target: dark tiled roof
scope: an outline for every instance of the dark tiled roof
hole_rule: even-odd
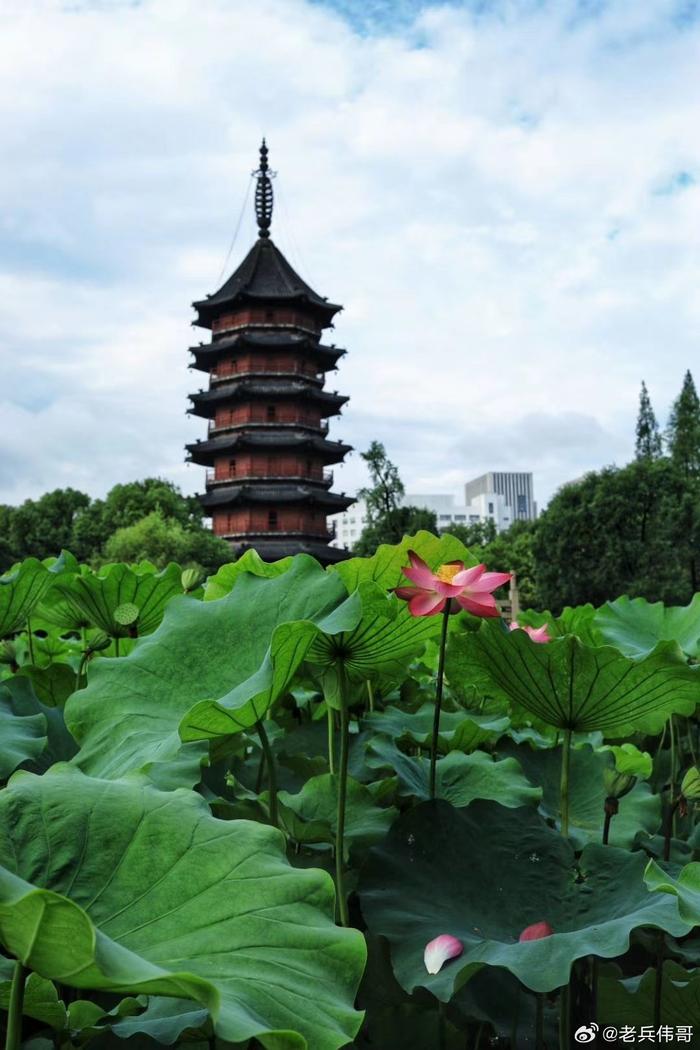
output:
[[[332,410],[336,411],[350,399],[346,396],[321,389],[316,385],[300,379],[268,378],[242,378],[229,382],[219,384],[205,391],[190,395],[190,399],[195,407],[257,398],[262,399],[288,397],[322,405]]]
[[[272,302],[293,301],[315,307],[325,315],[328,323],[341,306],[330,303],[307,285],[295,271],[271,239],[262,237],[258,239],[240,265],[218,291],[205,299],[192,303],[200,314],[200,320],[204,321],[213,314],[220,312],[218,308],[231,305],[238,301],[264,300]]]
[[[286,540],[257,540],[252,542],[232,543],[232,547],[238,556],[242,555],[245,551],[254,548],[263,559],[270,561],[278,560],[289,555],[304,553],[311,555],[324,564],[335,563],[350,558],[350,552],[343,549],[331,547],[320,541],[290,538]]]
[[[325,463],[339,462],[353,448],[347,444],[327,440],[319,436],[309,434],[308,431],[263,429],[249,432],[224,434],[211,439],[188,444],[186,448],[190,455],[191,461],[205,466],[213,463],[216,455],[244,448],[258,448],[266,451],[277,450],[304,450],[313,451],[321,455]]]
[[[345,509],[355,501],[351,497],[329,492],[319,487],[296,483],[271,484],[265,483],[244,483],[235,485],[219,487],[199,496],[200,503],[205,507],[240,504],[313,504],[328,508],[328,514]]]

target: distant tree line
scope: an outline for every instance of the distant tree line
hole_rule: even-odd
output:
[[[176,485],[161,479],[149,478],[144,480],[115,485],[103,499],[92,499],[87,494],[71,488],[54,490],[34,500],[28,499],[18,506],[0,505],[0,572],[5,571],[16,562],[32,555],[40,559],[57,555],[61,549],[70,550],[78,559],[95,567],[110,561],[137,562],[146,559],[163,568],[170,561],[211,571],[233,558],[229,546],[203,525],[200,506],[196,497],[184,496]]]
[[[458,536],[490,569],[516,572],[522,605],[561,611],[562,607],[590,602],[597,605],[623,594],[685,605],[700,587],[700,403],[692,375],[688,370],[664,431],[659,427],[646,386],[642,383],[636,432],[636,458],[624,467],[608,466],[562,486],[536,522],[518,521],[497,536],[493,522],[449,526],[448,531]],[[360,493],[367,501],[369,522],[356,545],[356,553],[370,554],[379,543],[393,543],[419,528],[437,531],[435,515],[421,508],[400,506],[404,490],[397,472],[381,445],[375,442],[363,457],[368,463],[372,485]]]

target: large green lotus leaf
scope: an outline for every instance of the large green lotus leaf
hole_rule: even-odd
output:
[[[322,668],[342,665],[351,680],[359,681],[383,679],[396,683],[406,677],[410,662],[422,652],[426,641],[440,631],[440,617],[412,617],[407,605],[372,582],[362,582],[355,591],[361,603],[361,617],[352,630],[332,635],[320,635],[315,638],[307,654],[308,662]]]
[[[18,674],[29,679],[38,698],[48,707],[63,707],[67,699],[76,688],[76,673],[67,663],[53,663],[46,667],[39,667],[28,665],[23,666],[19,669]]]
[[[691,714],[700,699],[700,670],[688,666],[677,644],[670,642],[661,643],[642,661],[633,661],[611,646],[591,647],[583,644],[574,636],[566,636],[543,645],[535,643],[522,631],[506,632],[499,623],[483,623],[479,631],[452,637],[447,653],[446,670],[448,678],[470,682],[499,697],[506,698],[542,721],[558,728],[586,732],[599,730],[609,737],[621,737],[637,731],[659,733],[667,719],[673,713]]]
[[[17,704],[12,692],[7,688],[5,683],[0,683],[0,781],[5,780],[21,764],[30,759],[37,759],[47,745],[47,720],[39,710],[27,711]]]
[[[684,919],[696,926],[700,926],[700,863],[696,862],[685,865],[676,878],[664,870],[654,861],[649,861],[645,877],[649,887],[658,892],[675,897],[678,901],[679,912]]]
[[[23,762],[24,768],[32,772],[39,773],[43,772],[56,762],[69,761],[79,748],[66,728],[62,709],[46,706],[38,699],[28,678],[19,675],[0,683],[0,698],[8,704],[19,719],[38,718],[43,720],[44,728],[44,744],[41,750],[32,757],[27,757]],[[0,754],[3,750],[4,740],[1,733]]]
[[[438,750],[443,753],[455,750],[470,752],[485,743],[495,741],[508,728],[509,720],[505,715],[483,714],[461,711],[441,711]],[[405,744],[428,749],[431,745],[434,711],[434,703],[422,704],[418,711],[412,712],[390,705],[380,712],[374,712],[363,718],[363,727],[382,735],[394,739],[397,744]]]
[[[643,880],[646,857],[609,846],[588,845],[578,861],[570,843],[548,826],[534,808],[507,809],[492,802],[476,802],[459,810],[440,800],[420,804],[395,823],[385,841],[371,851],[361,876],[359,890],[363,914],[371,933],[389,939],[396,978],[408,992],[421,985],[445,1001],[483,965],[505,967],[533,991],[548,992],[567,983],[573,961],[588,955],[612,958],[627,952],[631,930],[649,925],[678,936],[689,931],[671,894],[649,892]],[[465,953],[434,975],[427,974],[423,961],[424,946],[445,932],[460,939]],[[520,943],[518,937],[527,926],[547,921],[555,932],[548,938]]]
[[[569,800],[569,834],[576,847],[581,848],[588,842],[601,842],[605,815],[604,808],[606,796],[603,775],[612,762],[603,754],[598,753],[588,745],[572,748],[570,755]],[[611,821],[609,839],[611,845],[630,849],[640,829],[652,835],[661,824],[661,798],[652,793],[648,784],[640,783],[619,801],[619,812]],[[541,810],[546,817],[559,821],[562,748],[536,751],[527,746],[506,745],[498,748],[498,752],[516,758],[530,782],[541,787],[543,793]]]
[[[285,791],[279,791],[280,817],[284,827],[296,842],[334,844],[337,825],[337,797],[338,777],[328,774],[310,778],[298,794],[293,795]],[[366,847],[379,841],[384,837],[397,815],[396,809],[378,807],[370,790],[349,776],[347,784],[346,810],[344,839],[347,855],[352,847]]]
[[[151,634],[161,622],[166,606],[174,596],[182,595],[181,568],[172,562],[159,573],[147,562],[133,568],[120,562],[104,566],[98,572],[81,575],[69,574],[57,579],[50,595],[51,600],[60,601],[60,610],[68,609],[79,623],[87,622],[114,637],[127,637],[131,633],[139,636]],[[126,623],[119,611],[134,606],[135,616]],[[47,604],[44,615],[51,615]]]
[[[656,979],[656,970],[650,969],[641,977],[622,981],[611,975],[600,976],[598,984],[598,1014],[601,1024],[618,1027],[633,1026],[638,1030],[643,1026],[657,1028],[654,1013],[654,1002]],[[700,1031],[700,970],[689,972],[673,961],[666,961],[663,968],[660,1021],[663,1025],[678,1026],[691,1026],[696,1032]]]
[[[124,1040],[140,1034],[146,1035],[162,1044],[171,1045],[179,1041],[185,1033],[204,1028],[207,1024],[209,1017],[208,1011],[190,1000],[154,997],[148,1000],[147,1008],[142,1012],[119,1018],[115,1021],[110,1021],[109,1026],[113,1033]]]
[[[700,656],[700,594],[695,594],[689,605],[683,607],[675,606],[666,607],[662,602],[650,603],[643,598],[630,599],[626,595],[608,603],[599,610],[596,617],[596,624],[606,642],[615,646],[627,656],[635,658],[644,657],[653,650],[660,641],[675,641],[688,656],[696,657]]]
[[[337,928],[333,923],[334,893],[331,877],[319,870],[294,870],[285,859],[283,835],[267,826],[245,821],[220,821],[212,817],[204,800],[190,791],[161,792],[137,780],[117,782],[97,781],[63,765],[41,777],[17,773],[0,796],[0,854],[6,866],[0,869],[0,938],[10,953],[44,977],[73,987],[129,994],[143,993],[194,999],[210,1011],[219,1037],[234,1043],[254,1038],[270,1049],[314,1047],[335,1050],[351,1040],[361,1019],[351,1005],[366,957],[361,933]]]
[[[454,751],[438,761],[436,769],[436,795],[457,807],[465,806],[475,799],[491,799],[511,808],[539,802],[542,796],[541,788],[535,787],[526,779],[518,762],[510,757],[497,762],[488,754],[478,750],[469,755]],[[413,796],[424,801],[430,797],[429,782],[429,761],[425,758],[407,756],[390,741],[378,739],[370,744],[366,762],[375,768],[390,771],[399,778],[399,794]]]
[[[204,593],[204,601],[216,600],[230,593],[240,576],[244,573],[248,573],[267,578],[272,578],[287,571],[293,562],[293,558],[289,556],[274,562],[265,562],[254,549],[249,549],[238,559],[220,567],[216,574],[208,578]]]
[[[8,637],[24,626],[28,617],[56,578],[49,569],[36,558],[28,558],[7,573],[0,575],[0,638]]]
[[[344,629],[354,621],[341,611],[348,601],[341,579],[324,572],[312,558],[300,554],[287,572],[269,580],[245,573],[230,594],[216,602],[201,602],[182,596],[172,600],[157,631],[140,641],[126,658],[97,660],[90,668],[87,687],[73,695],[66,704],[66,722],[82,748],[75,761],[87,773],[112,778],[142,767],[147,763],[169,763],[180,750],[182,737],[187,742],[229,735],[251,727],[284,692],[318,630]],[[336,624],[333,615],[340,605]]]
[[[381,544],[370,558],[357,557],[330,566],[328,571],[339,575],[351,593],[363,582],[372,581],[385,590],[399,586],[404,579],[402,569],[409,564],[408,552],[413,549],[433,570],[449,561],[463,561],[466,566],[477,565],[478,561],[456,537],[448,533],[437,537],[426,531],[420,531],[413,536],[407,536],[397,545]]]

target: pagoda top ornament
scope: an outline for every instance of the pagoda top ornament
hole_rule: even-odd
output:
[[[267,158],[269,151],[264,137],[260,147],[260,163],[258,169],[251,174],[257,178],[255,193],[255,210],[258,227],[258,234],[260,238],[269,238],[274,199],[272,181],[276,173],[269,169]]]

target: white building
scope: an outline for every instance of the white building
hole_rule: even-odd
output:
[[[328,517],[328,523],[335,528],[335,536],[329,545],[333,547],[351,549],[359,538],[363,529],[367,523],[367,509],[365,501],[361,499],[351,505],[347,510]]]
[[[469,504],[477,503],[482,507],[492,504],[496,509],[499,496],[509,509],[510,524],[515,520],[534,520],[537,516],[537,505],[534,499],[533,488],[533,476],[531,472],[489,472],[465,483],[465,502]]]

